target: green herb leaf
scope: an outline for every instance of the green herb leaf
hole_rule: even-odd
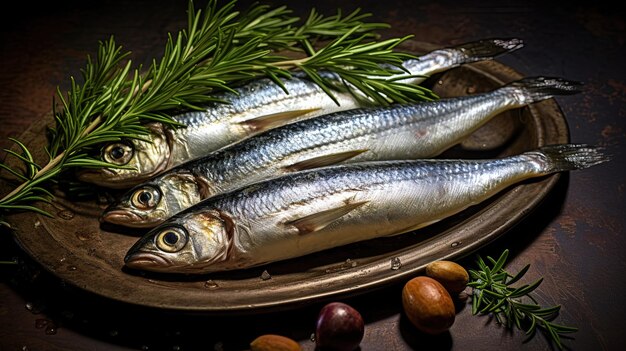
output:
[[[0,214],[16,210],[28,210],[43,213],[30,202],[49,198],[50,194],[42,190],[61,173],[72,167],[113,167],[90,156],[101,144],[128,138],[140,139],[148,133],[143,124],[155,121],[171,128],[182,127],[170,117],[177,112],[201,109],[204,104],[218,102],[212,95],[218,91],[233,91],[230,86],[260,77],[269,77],[285,89],[279,78],[289,78],[294,71],[302,71],[337,103],[334,93],[338,90],[348,90],[358,97],[380,105],[401,102],[437,99],[436,95],[423,87],[401,83],[395,75],[403,71],[401,63],[412,56],[395,50],[407,37],[380,40],[376,30],[390,27],[385,23],[365,22],[371,16],[358,9],[344,16],[340,10],[335,15],[326,17],[313,10],[303,23],[285,5],[273,9],[266,5],[255,4],[243,12],[235,11],[236,0],[230,1],[220,7],[217,0],[210,0],[204,9],[196,10],[191,0],[188,4],[188,23],[186,28],[168,36],[162,56],[153,60],[146,70],[135,66],[112,36],[107,40],[100,42],[95,58],[88,56],[86,66],[81,72],[81,82],[70,76],[70,91],[62,92],[59,88],[52,107],[55,125],[49,129],[50,139],[46,162],[36,163],[27,147],[14,139],[20,151],[6,151],[24,166],[24,170],[1,164],[0,170],[6,170],[21,183],[9,193],[0,198]]]
[[[497,260],[488,256],[486,260],[492,264],[490,268],[479,255],[476,262],[480,270],[469,270],[470,278],[468,286],[473,287],[472,300],[472,314],[492,314],[500,324],[505,325],[509,330],[514,325],[530,337],[534,336],[538,328],[544,331],[559,349],[563,348],[561,341],[561,334],[574,333],[578,328],[551,323],[557,317],[561,306],[554,306],[543,308],[538,305],[531,293],[543,282],[542,277],[533,283],[514,288],[512,284],[518,282],[528,270],[531,265],[527,265],[514,276],[504,270],[509,250],[505,250]],[[523,298],[532,302],[523,302]]]

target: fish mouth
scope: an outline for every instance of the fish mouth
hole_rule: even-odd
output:
[[[147,223],[145,219],[141,216],[131,211],[118,209],[113,209],[115,210],[105,211],[100,217],[100,222],[108,222],[114,224],[122,225],[135,228],[143,228],[150,227],[150,223]]]
[[[172,263],[168,260],[163,257],[150,253],[144,252],[128,253],[124,260],[126,266],[133,269],[146,269],[156,271],[162,270],[172,265]]]

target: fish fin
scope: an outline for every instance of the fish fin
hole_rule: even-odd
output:
[[[558,144],[544,146],[535,151],[526,152],[525,154],[535,159],[538,164],[543,174],[547,174],[588,168],[608,161],[610,160],[610,156],[604,153],[604,148],[583,144]]]
[[[537,77],[527,77],[507,84],[503,89],[513,89],[519,91],[524,98],[523,102],[524,104],[541,101],[557,95],[570,95],[580,93],[583,86],[582,82],[568,80],[557,77],[548,77],[541,76]]]
[[[306,114],[320,110],[320,108],[313,108],[307,109],[288,111],[282,112],[260,116],[247,120],[239,122],[241,124],[246,126],[255,131],[261,132],[277,127],[287,124]]]
[[[450,48],[452,50],[456,50],[462,53],[462,60],[461,64],[487,60],[519,49],[523,47],[523,40],[516,38],[499,38],[495,39],[488,39],[471,42]]]
[[[360,149],[358,150],[352,150],[336,153],[324,155],[308,159],[301,161],[295,163],[284,167],[286,171],[292,172],[316,168],[337,164],[344,161],[357,156],[362,153],[368,151],[368,149]]]
[[[333,222],[359,207],[367,203],[369,201],[363,201],[361,202],[348,203],[339,207],[323,211],[297,219],[285,223],[285,225],[294,226],[298,231],[302,235],[321,230]]]

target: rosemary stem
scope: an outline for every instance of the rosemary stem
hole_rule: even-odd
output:
[[[42,168],[35,173],[31,179],[25,181],[1,199],[0,203],[7,201],[17,194],[18,194],[29,184],[31,184],[52,169],[61,163],[67,153],[67,150],[65,150],[52,159]],[[84,131],[81,136],[83,137],[87,135],[93,131],[102,121],[102,116],[96,117]]]
[[[294,67],[298,67],[310,60],[310,57],[305,57],[305,58],[289,60],[281,61],[273,63],[272,65],[278,68],[287,70]]]

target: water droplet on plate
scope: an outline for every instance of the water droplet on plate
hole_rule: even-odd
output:
[[[402,266],[402,264],[400,258],[396,257],[395,257],[391,259],[391,269],[393,270],[397,270],[401,268]]]
[[[260,278],[263,280],[268,280],[272,278],[268,271],[266,270],[265,269],[262,273]]]
[[[79,240],[84,241],[92,240],[97,234],[93,232],[89,231],[82,231],[82,230],[75,233],[76,236]]]
[[[207,280],[204,284],[204,287],[210,289],[215,289],[219,287],[217,283],[215,281],[211,280]]]
[[[65,220],[69,220],[73,219],[74,215],[74,214],[72,211],[68,210],[62,210],[57,213],[57,216]]]
[[[357,266],[357,262],[356,261],[352,261],[352,260],[348,258],[347,260],[346,258],[345,264],[347,268],[350,267],[355,267]]]
[[[452,247],[456,247],[460,245],[462,243],[460,242],[453,242],[450,246]]]

